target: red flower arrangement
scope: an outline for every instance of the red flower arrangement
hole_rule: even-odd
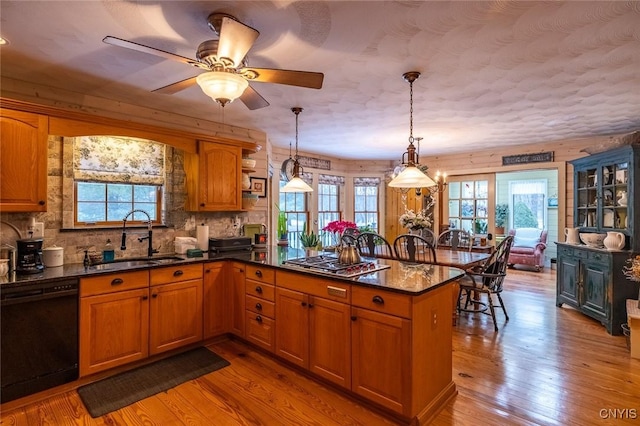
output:
[[[349,228],[353,228],[357,229],[357,225],[353,222],[339,220],[333,221],[328,223],[322,230],[336,234],[342,235],[345,229]]]

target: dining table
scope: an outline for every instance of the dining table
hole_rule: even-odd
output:
[[[436,258],[436,264],[445,266],[456,267],[465,270],[471,267],[481,264],[492,255],[490,253],[474,252],[466,250],[455,250],[441,249],[435,248]],[[452,322],[454,326],[457,324],[457,304],[459,293],[459,284],[456,282],[452,287],[452,298],[453,302],[452,317]]]

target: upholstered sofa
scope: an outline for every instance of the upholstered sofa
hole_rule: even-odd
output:
[[[546,248],[547,231],[534,228],[519,228],[510,230],[508,234],[514,236],[514,241],[508,257],[508,265],[512,267],[517,264],[532,266],[539,272],[544,266],[544,252]]]

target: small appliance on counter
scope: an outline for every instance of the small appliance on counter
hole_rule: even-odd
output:
[[[249,237],[255,249],[256,248],[266,248],[267,240],[266,225],[262,224],[244,224],[242,228],[242,232],[244,236]]]
[[[42,248],[43,242],[43,238],[31,238],[29,239],[20,239],[16,241],[17,245],[17,249],[16,272],[19,274],[35,274],[39,273],[44,269]]]
[[[247,237],[223,237],[221,238],[209,238],[209,251],[220,252],[226,251],[243,250],[249,250],[252,246],[251,242],[251,238]]]
[[[63,266],[64,260],[64,250],[62,247],[58,247],[54,245],[43,249],[43,258],[44,264],[47,268],[52,267],[58,267]]]

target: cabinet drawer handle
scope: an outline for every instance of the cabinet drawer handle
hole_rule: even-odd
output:
[[[354,321],[358,320],[357,319],[357,317],[355,316],[351,316],[351,320]]]
[[[177,270],[172,274],[177,277],[178,276],[180,276],[184,274],[185,273],[181,270]]]
[[[384,304],[384,299],[380,296],[377,295],[372,298],[373,303],[378,304]]]
[[[45,201],[43,200],[41,200],[37,203],[41,206],[44,206],[45,205]]]
[[[262,278],[262,274],[263,275],[261,271],[262,270],[256,270],[255,273],[256,276]]]
[[[147,295],[143,295],[145,296],[142,296],[142,300],[148,300],[148,296]]]
[[[260,294],[262,294],[263,291],[261,286],[256,286],[255,291]]]
[[[152,294],[152,298],[157,298],[158,294],[157,293],[153,293],[155,294]]]
[[[124,280],[120,278],[116,278],[112,280],[111,283],[112,286],[119,285],[124,283]]]
[[[262,323],[262,318],[259,314],[257,317],[256,315],[256,320],[258,323]]]
[[[307,303],[305,302],[301,302],[301,306],[306,307],[307,305]]]
[[[256,303],[255,308],[256,306],[256,309],[261,311],[262,310],[262,306],[261,303]]]

